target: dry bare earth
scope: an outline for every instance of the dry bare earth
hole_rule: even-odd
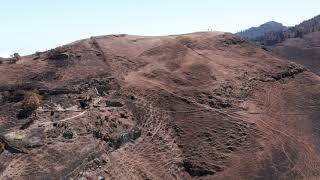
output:
[[[320,75],[320,33],[319,31],[317,32],[310,33],[306,35],[305,35],[301,38],[290,38],[279,44],[277,44],[272,48],[275,52],[288,59],[292,61],[303,65],[309,69],[313,72],[319,75]]]
[[[80,41],[43,53],[26,57],[14,64],[5,64],[0,66],[1,101],[0,108],[0,123],[2,151],[0,157],[0,179],[96,179],[99,175],[109,179],[287,179],[320,178],[319,110],[320,94],[320,78],[299,65],[277,58],[260,48],[234,35],[215,32],[173,36],[149,37],[122,35],[102,36]]]

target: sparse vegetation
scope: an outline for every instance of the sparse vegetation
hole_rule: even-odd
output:
[[[309,114],[317,114],[317,108],[320,101],[320,88],[317,77],[306,70],[282,59],[246,40],[230,33],[202,32],[182,35],[143,38],[139,36],[111,36],[97,38],[94,47],[89,39],[68,46],[68,50],[55,51],[59,56],[48,58],[49,52],[41,53],[41,61],[31,61],[25,60],[17,65],[1,67],[1,75],[0,132],[0,153],[1,143],[5,145],[5,153],[0,154],[0,159],[9,162],[0,164],[0,179],[6,178],[17,179],[21,178],[30,179],[51,177],[55,179],[77,179],[81,178],[92,179],[101,176],[111,179],[223,179],[227,173],[229,179],[251,179],[245,174],[249,170],[250,176],[265,179],[298,179],[303,175],[315,175],[318,169],[309,173],[309,161],[312,160],[312,167],[320,167],[320,161],[318,157],[316,136],[319,138],[317,117]],[[58,57],[65,52],[75,52],[82,55],[81,60],[71,56],[67,59]],[[10,139],[1,138],[2,134],[11,134]],[[22,155],[10,155],[18,152],[27,152]],[[102,51],[100,56],[96,56],[96,50]],[[273,171],[264,170],[267,165]],[[67,67],[60,65],[68,61]],[[26,59],[33,58],[27,55]]]
[[[36,56],[32,59],[35,60],[36,60],[40,58],[41,56],[41,52],[37,51],[38,52],[35,52],[34,56]]]
[[[22,101],[21,109],[17,115],[18,120],[19,119],[23,119],[27,118],[32,115],[32,114],[40,105],[41,101],[41,97],[37,91],[32,91],[30,92],[26,92],[24,95],[24,99]]]
[[[11,56],[8,60],[9,65],[10,64],[14,64],[21,59],[21,55],[20,57],[19,53],[15,53],[12,55]]]
[[[18,54],[20,53],[14,53],[13,56],[15,59],[20,60],[21,58],[22,57]]]
[[[66,139],[71,139],[75,136],[74,135],[73,131],[69,128],[67,128],[63,133],[63,137]]]

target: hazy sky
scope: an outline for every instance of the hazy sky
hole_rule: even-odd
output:
[[[320,14],[320,0],[210,0],[108,0],[0,0],[0,56],[7,56],[16,51],[23,55],[52,48],[80,39],[96,35],[117,34],[121,33],[143,35],[157,35],[176,34],[207,30],[208,28],[219,31],[235,32],[252,26],[256,26],[271,20],[277,21],[290,26]]]

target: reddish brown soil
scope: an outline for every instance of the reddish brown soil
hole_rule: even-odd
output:
[[[301,38],[292,38],[288,39],[285,41],[272,47],[272,50],[283,57],[292,61],[303,65],[309,69],[311,71],[319,75],[320,75],[320,31],[316,32],[315,32],[305,35]]]
[[[320,179],[320,121],[319,105],[320,99],[320,78],[301,66],[273,56],[266,51],[234,35],[215,32],[172,36],[150,37],[123,35],[102,36],[76,42],[41,54],[24,57],[15,64],[0,64],[0,90],[1,94],[0,115],[0,179],[97,179],[98,175],[110,179],[281,179]]]

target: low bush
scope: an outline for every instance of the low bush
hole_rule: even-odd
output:
[[[22,101],[21,109],[17,115],[17,118],[20,119],[25,119],[31,116],[36,109],[40,106],[41,101],[41,97],[37,91],[34,91],[30,92],[26,92],[24,95],[24,99]]]

